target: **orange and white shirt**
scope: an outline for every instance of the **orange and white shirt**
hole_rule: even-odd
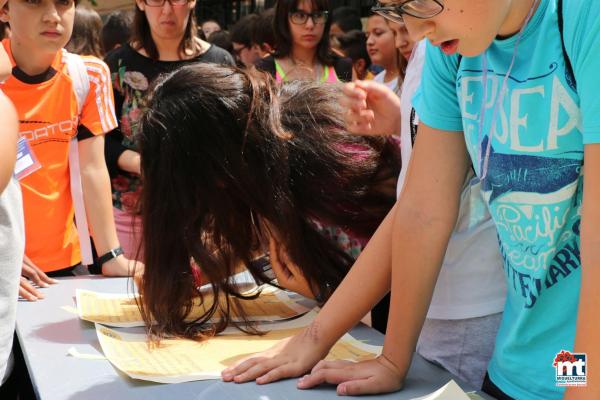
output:
[[[89,135],[102,135],[117,127],[109,69],[104,62],[94,57],[82,57],[85,65],[91,88],[79,114],[77,99],[62,52],[58,52],[49,70],[42,76],[28,76],[17,68],[10,49],[10,40],[6,39],[2,43],[13,65],[13,73],[5,82],[2,89],[15,105],[20,121],[20,136],[27,139],[31,148],[41,165],[40,169],[20,181],[23,197],[26,239],[25,253],[38,267],[47,272],[63,269],[79,263],[81,259],[79,240],[74,222],[74,211],[71,196],[68,156],[70,140],[83,130]]]

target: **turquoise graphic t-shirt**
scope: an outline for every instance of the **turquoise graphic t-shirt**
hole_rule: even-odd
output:
[[[480,178],[496,107],[495,132],[491,141],[487,171],[482,187],[497,229],[508,289],[504,314],[489,369],[490,379],[505,393],[519,400],[536,399],[562,399],[564,388],[556,386],[555,356],[563,350],[573,351],[581,278],[580,245],[579,234],[582,198],[584,144],[600,143],[600,0],[564,0],[564,38],[566,50],[573,66],[576,86],[567,71],[558,23],[557,0],[541,0],[539,7],[523,33],[514,66],[508,78],[507,91],[501,104],[495,107],[496,99],[510,65],[518,35],[494,42],[484,54],[477,57],[447,57],[439,49],[428,44],[427,55],[421,86],[413,101],[421,121],[433,128],[464,132],[467,148],[476,171]],[[479,129],[482,101],[485,105],[483,129],[480,136]],[[487,57],[487,75],[483,71],[483,57]],[[483,76],[487,78],[487,93],[483,93]]]

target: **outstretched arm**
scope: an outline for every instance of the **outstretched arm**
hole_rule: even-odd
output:
[[[600,196],[600,144],[590,144],[585,146],[584,155],[585,164],[583,202],[581,222],[581,242],[582,274],[575,346],[575,352],[587,354],[587,359],[592,361],[600,359],[600,321],[597,316],[597,311],[600,307],[600,293],[597,289],[597,284],[600,280],[600,204],[598,200]],[[565,400],[592,399],[600,398],[600,375],[596,368],[588,368],[588,387],[572,387],[566,391]]]
[[[388,392],[400,389],[411,362],[412,355],[429,306],[449,238],[457,218],[461,188],[467,172],[468,162],[462,134],[437,130],[421,124],[413,156],[410,163],[406,184],[398,202],[393,222],[391,237],[391,255],[392,297],[386,337],[382,356],[374,360],[359,363],[323,362],[316,366],[311,373],[299,382],[299,388],[308,388],[324,382],[338,384],[338,394],[355,395]]]
[[[288,377],[298,376],[306,372],[325,356],[333,344],[348,330],[353,326],[389,291],[391,280],[390,270],[391,262],[391,235],[393,218],[395,207],[388,214],[346,277],[325,305],[315,320],[303,333],[281,343],[271,350],[254,356],[223,371],[223,379],[227,381],[244,382],[255,379],[260,384],[271,382]],[[350,302],[353,307],[347,307]]]
[[[245,381],[257,378],[257,383],[264,383],[304,373],[326,355],[331,346],[363,316],[389,289],[392,281],[392,306],[384,350],[385,359],[355,364],[321,363],[299,383],[299,387],[307,388],[323,382],[345,383],[338,388],[339,393],[353,394],[386,392],[399,389],[409,366],[412,353],[428,307],[449,238],[457,217],[460,191],[467,172],[468,162],[463,136],[459,133],[440,131],[421,125],[405,188],[398,202],[383,222],[347,276],[312,324],[302,333],[272,351],[246,361],[225,371],[223,375],[225,380]]]
[[[9,99],[0,91],[0,115],[2,115],[2,123],[0,126],[0,149],[2,149],[2,157],[0,157],[0,193],[5,189],[13,174],[17,152],[18,122],[17,115],[13,106]]]
[[[82,186],[87,216],[98,254],[102,255],[119,245],[114,220],[111,196],[111,190],[109,177],[104,157],[104,135],[98,135],[79,141],[79,148]],[[102,274],[112,276],[127,276],[133,274],[133,268],[125,257],[121,255],[105,263],[102,267]]]

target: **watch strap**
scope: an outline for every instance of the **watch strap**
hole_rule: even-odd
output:
[[[100,266],[112,259],[117,257],[120,255],[124,254],[123,250],[121,246],[120,245],[119,247],[112,249],[106,253],[96,259],[96,264]]]

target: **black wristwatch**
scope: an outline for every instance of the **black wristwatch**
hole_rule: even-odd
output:
[[[100,266],[112,259],[117,257],[120,255],[124,254],[123,250],[121,246],[118,247],[113,249],[112,249],[95,260],[97,265]]]

